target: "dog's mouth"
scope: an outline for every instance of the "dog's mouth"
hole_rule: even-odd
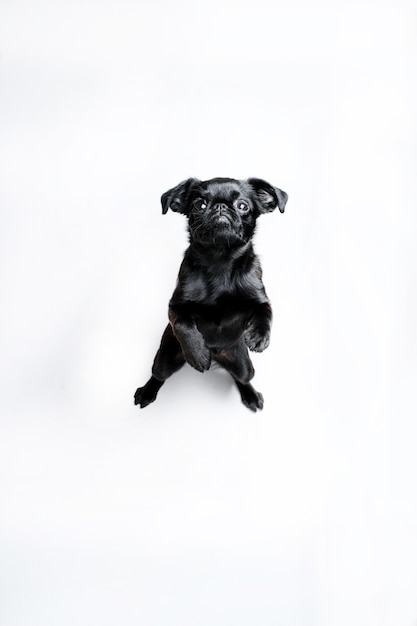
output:
[[[221,215],[216,218],[216,225],[228,228],[232,227],[231,226],[231,220],[225,215]]]
[[[236,218],[225,211],[220,211],[216,213],[206,216],[202,219],[194,218],[190,224],[192,236],[193,240],[207,245],[224,246],[230,247],[233,243],[241,240],[242,236],[242,230],[241,226]]]

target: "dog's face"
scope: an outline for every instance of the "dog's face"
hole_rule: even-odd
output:
[[[280,212],[284,212],[285,205],[288,197],[286,193],[262,180],[254,178],[242,181],[226,178],[217,178],[205,181],[190,178],[162,195],[161,200],[164,214],[170,209],[188,216],[189,231],[191,243],[198,243],[210,246],[224,246],[241,245],[250,241],[253,235],[257,218],[260,214],[273,211],[278,207]]]

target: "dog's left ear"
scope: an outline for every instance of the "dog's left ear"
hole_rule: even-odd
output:
[[[194,178],[190,178],[164,193],[161,197],[162,211],[165,215],[169,209],[175,212],[179,212],[188,216],[188,205],[187,201],[189,190],[194,184],[200,182]]]
[[[271,185],[267,182],[261,179],[255,178],[251,178],[246,181],[253,187],[258,201],[259,209],[261,213],[272,212],[277,206],[282,214],[284,212],[286,203],[288,199],[288,194],[285,192]]]

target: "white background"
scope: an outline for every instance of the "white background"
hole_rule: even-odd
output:
[[[414,2],[268,2],[128,0],[2,1],[0,9],[0,264],[1,411],[0,622],[6,626],[132,626],[415,626],[417,622],[417,417],[415,393],[417,368],[416,215],[417,8]],[[183,216],[161,213],[159,195],[188,176],[262,177],[290,194],[286,212],[262,216],[255,241],[275,315],[271,347],[255,357],[255,386],[265,394],[265,410],[253,415],[240,402],[237,390],[221,370],[201,375],[186,367],[164,386],[155,404],[142,411],[133,405],[133,392],[147,379],[166,319],[168,302],[187,240]]]

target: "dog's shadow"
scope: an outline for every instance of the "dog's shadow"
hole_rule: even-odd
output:
[[[205,397],[216,397],[224,401],[236,394],[238,398],[238,391],[233,379],[227,371],[215,364],[211,366],[210,370],[202,374],[196,371],[187,364],[166,381],[165,385],[167,394],[176,394],[180,400],[184,395],[201,399]],[[162,389],[161,394],[166,390]],[[172,388],[168,390],[168,385]]]

